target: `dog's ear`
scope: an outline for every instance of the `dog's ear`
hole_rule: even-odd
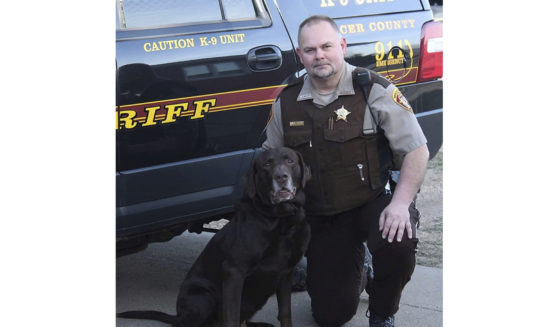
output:
[[[254,159],[251,163],[249,168],[245,174],[242,179],[242,185],[244,190],[249,197],[249,198],[253,199],[255,197],[256,193],[256,184],[255,180],[256,176],[256,162]]]
[[[296,151],[299,160],[299,164],[301,173],[301,181],[300,183],[302,189],[311,178],[311,173],[310,168],[306,165],[300,152]]]

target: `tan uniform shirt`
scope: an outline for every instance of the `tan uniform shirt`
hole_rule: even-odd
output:
[[[373,110],[373,114],[377,123],[384,131],[394,154],[398,156],[404,155],[427,143],[426,139],[414,114],[407,110],[393,99],[394,94],[398,92],[393,84],[385,88],[375,82],[367,99]],[[296,101],[303,101],[312,100],[318,110],[334,101],[340,96],[355,94],[352,79],[352,71],[356,68],[347,62],[336,90],[330,94],[319,94],[313,87],[308,74],[305,78],[303,86]],[[280,101],[278,97],[273,106],[273,118],[266,130],[267,138],[263,145],[264,149],[279,147],[283,146],[284,142]],[[363,133],[368,134],[374,132],[373,124],[371,118],[369,109],[366,107]]]

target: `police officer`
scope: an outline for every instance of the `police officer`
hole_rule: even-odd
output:
[[[398,309],[402,290],[411,277],[415,266],[416,237],[415,228],[418,217],[411,204],[423,180],[429,155],[425,138],[409,104],[396,87],[376,73],[349,65],[344,59],[347,48],[346,42],[332,18],[316,15],[304,20],[299,27],[297,54],[308,72],[283,90],[273,107],[273,118],[267,129],[267,139],[262,147],[271,148],[285,145],[301,152],[311,171],[312,177],[305,190],[307,218],[311,227],[311,238],[307,254],[307,288],[310,296],[313,317],[321,326],[339,327],[354,316],[358,307],[363,275],[364,241],[373,255],[374,279],[368,287],[369,295],[370,326],[394,326],[394,315]],[[384,192],[394,157],[403,157],[399,181],[392,196]]]

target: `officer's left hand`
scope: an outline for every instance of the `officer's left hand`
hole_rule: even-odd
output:
[[[388,237],[388,242],[391,243],[396,235],[396,241],[401,242],[404,233],[407,229],[408,238],[412,239],[412,229],[410,221],[409,205],[392,202],[380,213],[379,230],[382,231],[382,238],[385,239]]]

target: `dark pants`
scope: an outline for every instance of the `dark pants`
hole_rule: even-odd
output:
[[[395,240],[391,243],[383,239],[378,228],[380,214],[390,201],[391,195],[384,194],[364,206],[333,216],[307,216],[311,227],[311,238],[307,254],[307,286],[311,301],[313,317],[322,327],[339,327],[354,316],[358,307],[363,275],[364,251],[363,242],[367,241],[367,245],[373,257],[374,280],[371,285],[366,285],[370,295],[369,308],[372,314],[385,317],[395,314],[398,310],[401,293],[405,285],[410,279],[415,267],[415,255],[417,243],[416,232],[416,224],[420,215],[414,207],[410,205],[410,220],[412,224],[413,238],[408,240],[406,231],[401,243]]]

